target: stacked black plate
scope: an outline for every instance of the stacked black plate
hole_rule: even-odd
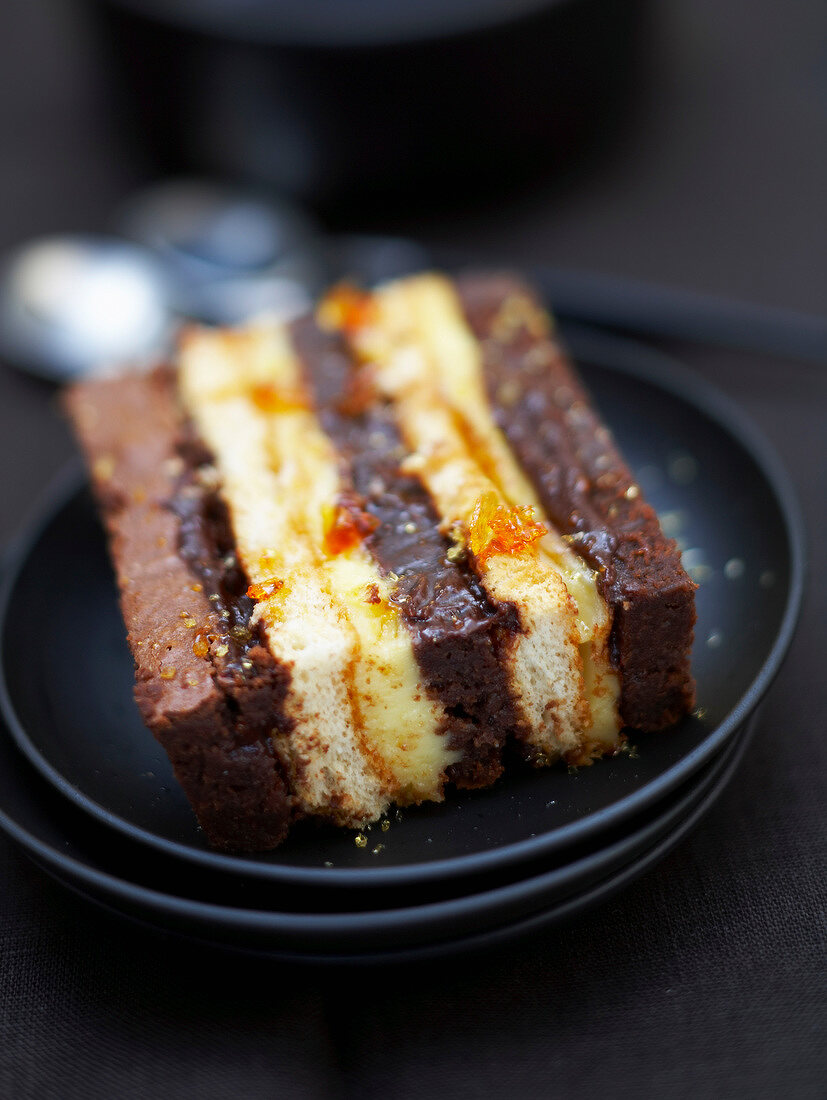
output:
[[[132,701],[132,671],[104,541],[81,471],[69,471],[8,558],[0,601],[0,700],[7,729],[0,731],[0,824],[44,869],[78,892],[133,918],[211,942],[307,961],[358,961],[410,958],[484,945],[576,913],[604,898],[653,865],[693,827],[728,782],[748,744],[751,720],[787,649],[799,607],[803,580],[803,538],[797,508],[785,475],[764,442],[725,399],[652,349],[594,330],[565,326],[563,334],[591,392],[669,534],[679,538],[688,568],[699,583],[694,669],[698,685],[698,711],[662,735],[632,735],[628,752],[571,774],[563,768],[512,772],[492,790],[450,795],[444,804],[407,809],[363,834],[303,826],[276,852],[253,856],[229,856],[209,850],[159,748],[143,727]]]

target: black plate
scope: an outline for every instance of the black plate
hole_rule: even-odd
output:
[[[612,830],[610,838],[599,837],[543,858],[520,862],[483,875],[366,890],[341,891],[232,875],[181,860],[134,841],[105,826],[66,799],[29,764],[15,746],[9,734],[0,728],[0,823],[33,855],[65,878],[85,877],[88,871],[104,873],[107,883],[114,877],[175,898],[191,898],[217,905],[265,910],[282,914],[340,914],[430,905],[464,895],[494,890],[520,880],[552,872],[555,889],[564,892],[609,868],[613,861],[629,859],[679,819],[715,780],[733,750],[737,734],[720,753],[669,796]]]
[[[432,905],[392,911],[349,914],[288,914],[212,904],[160,891],[66,856],[12,823],[0,810],[0,824],[25,846],[30,855],[48,872],[73,891],[114,912],[144,924],[216,946],[254,952],[289,961],[317,963],[376,963],[410,961],[491,946],[515,935],[569,918],[609,897],[662,859],[700,820],[730,780],[749,742],[751,727],[732,741],[698,792],[676,807],[666,828],[650,827],[632,847],[621,841],[615,854],[607,852],[587,861],[575,881],[561,890],[555,870],[498,888]]]
[[[0,757],[6,765],[0,773],[0,825],[47,871],[67,886],[123,914],[181,933],[257,950],[350,956],[400,950],[458,938],[508,924],[554,904],[584,895],[618,871],[634,865],[689,822],[694,823],[732,773],[751,732],[749,728],[735,736],[727,746],[661,814],[651,816],[643,826],[569,864],[528,874],[514,881],[426,903],[420,897],[394,908],[370,908],[354,912],[284,911],[279,902],[293,893],[278,886],[253,893],[228,890],[228,882],[205,870],[181,874],[163,858],[147,853],[143,860],[132,861],[124,850],[126,842],[74,811],[49,790],[45,799],[36,797],[42,783],[5,738],[0,735]]]
[[[210,852],[174,779],[164,754],[146,732],[131,699],[132,671],[101,531],[86,492],[63,486],[18,546],[0,600],[0,702],[13,737],[42,774],[79,807],[132,840],[204,867],[297,886],[338,887],[398,887],[485,873],[558,853],[618,826],[667,796],[715,755],[756,706],[778,668],[791,637],[800,602],[803,576],[803,541],[797,505],[782,468],[763,440],[726,399],[666,358],[632,342],[579,328],[564,331],[587,383],[654,506],[669,516],[705,574],[698,595],[698,626],[693,657],[701,711],[666,734],[634,737],[637,753],[603,761],[570,777],[563,769],[515,773],[490,790],[453,796],[444,804],[410,809],[385,835],[373,831],[367,849],[355,848],[352,833],[300,828],[279,850],[264,855],[233,857]]]

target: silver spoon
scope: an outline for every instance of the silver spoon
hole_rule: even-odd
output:
[[[170,279],[174,310],[182,315],[215,324],[235,324],[264,311],[288,318],[306,310],[327,282],[326,258],[320,232],[306,213],[283,198],[207,180],[183,179],[156,184],[129,200],[117,221],[118,230],[159,257]]]
[[[327,280],[326,254],[318,229],[306,215],[286,201],[205,181],[179,180],[156,185],[133,197],[120,214],[117,230],[129,240],[90,236],[56,237],[29,243],[0,261],[0,357],[15,366],[51,380],[64,381],[104,366],[153,360],[168,350],[177,321],[183,318],[219,324],[233,324],[265,311],[288,319],[306,309]]]
[[[65,381],[99,368],[154,359],[166,352],[174,326],[170,310],[168,280],[161,265],[144,249],[117,239],[87,236],[61,236],[38,240],[23,246],[0,262],[0,357],[12,365],[53,381]]]

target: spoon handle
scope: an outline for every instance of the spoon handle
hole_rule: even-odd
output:
[[[556,312],[601,326],[665,338],[702,343],[795,359],[814,364],[827,365],[827,318],[776,307],[769,307],[597,274],[540,267],[533,274],[545,289]]]
[[[827,366],[827,317],[739,301],[592,272],[558,268],[547,265],[527,266],[529,277],[543,289],[556,314],[603,327],[653,337],[707,344]],[[436,248],[431,252],[436,265],[450,268],[469,267],[469,257],[453,250]],[[475,266],[491,267],[491,262],[481,259]],[[510,266],[499,262],[493,266]]]

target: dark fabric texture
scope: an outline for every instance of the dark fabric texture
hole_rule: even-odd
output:
[[[826,868],[827,691],[824,672],[827,469],[827,369],[688,346],[668,349],[739,402],[775,444],[799,489],[809,529],[810,575],[800,626],[791,653],[765,704],[752,745],[734,781],[704,821],[664,862],[614,900],[574,921],[480,956],[412,967],[338,972],[300,969],[207,951],[134,926],[87,904],[49,879],[5,838],[0,836],[0,1096],[15,1100],[203,1100],[285,1098],[557,1097],[578,1100],[652,1097],[817,1099],[827,1095]],[[636,123],[606,162],[573,183],[446,223],[432,220],[416,230],[516,264],[538,259],[656,279],[755,301],[817,310],[827,301],[824,128],[827,117],[824,3],[728,5],[711,0],[671,0],[660,5],[656,69]],[[78,8],[55,0],[16,6],[15,33],[0,36],[0,67],[15,93],[0,98],[0,137],[16,153],[0,166],[0,245],[6,247],[27,233],[105,225],[104,212],[141,174],[101,137],[94,88],[87,87]],[[73,450],[48,388],[0,367],[0,541],[13,534],[30,501]],[[413,230],[401,217],[384,230]]]

